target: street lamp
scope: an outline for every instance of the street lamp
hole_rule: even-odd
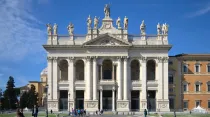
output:
[[[150,96],[148,93],[147,98],[147,102],[148,114],[149,115],[150,104],[149,106],[150,103],[149,100],[149,96]]]
[[[46,117],[48,117],[48,84],[45,86],[46,90]]]
[[[70,114],[70,93],[68,94],[69,98],[69,103],[68,101],[69,107],[69,116]]]
[[[176,117],[176,105],[175,107],[176,100],[175,102],[176,98],[175,95],[177,94],[174,94],[174,117]],[[175,89],[176,85],[174,83],[173,87],[173,91],[176,93]]]

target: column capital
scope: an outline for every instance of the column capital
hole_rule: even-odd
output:
[[[163,62],[163,57],[157,57],[157,59],[159,63]]]
[[[53,57],[53,62],[57,62],[58,58],[59,57]]]
[[[103,87],[101,85],[99,88],[100,91],[103,91]]]
[[[164,63],[168,63],[169,57],[163,57],[163,61]]]
[[[67,61],[68,59],[68,62],[73,62],[75,58],[73,57],[68,57]]]
[[[90,61],[92,57],[90,56],[89,56],[85,57],[86,62],[87,61]]]
[[[98,57],[99,56],[94,56],[92,57],[94,62],[96,62]]]
[[[48,61],[53,60],[53,57],[48,56],[47,59]]]
[[[141,62],[145,63],[147,61],[147,57],[140,57],[139,59],[141,64]]]
[[[112,87],[112,91],[115,91],[116,89],[116,87]]]
[[[120,56],[116,57],[117,61],[121,61],[122,57],[123,56]]]

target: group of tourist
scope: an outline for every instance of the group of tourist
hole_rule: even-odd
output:
[[[72,107],[72,110],[69,114],[69,115],[82,117],[85,116],[86,116],[86,110],[84,109],[73,109]]]

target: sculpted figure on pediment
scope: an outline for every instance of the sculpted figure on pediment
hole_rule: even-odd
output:
[[[74,27],[75,26],[71,23],[70,23],[67,28],[68,29],[69,35],[73,35]]]
[[[144,22],[144,20],[143,20],[140,26],[141,34],[144,35],[146,34],[145,29],[146,31],[146,26]]]
[[[98,19],[95,15],[94,22],[94,28],[97,29],[98,28],[99,18]]]
[[[105,40],[101,42],[101,45],[115,45],[115,43],[111,40]]]
[[[162,33],[166,35],[168,34],[168,30],[169,24],[168,26],[165,22],[165,24],[163,24],[162,29]]]
[[[157,34],[160,35],[161,33],[161,26],[158,22],[157,27]]]
[[[87,20],[87,23],[88,29],[91,29],[92,19],[91,21],[90,14]]]
[[[52,28],[51,24],[47,23],[49,24],[46,24],[47,28],[47,32],[49,36],[50,35],[52,34]]]
[[[54,35],[57,35],[57,31],[58,25],[55,23],[53,27],[54,33]]]
[[[110,5],[106,4],[104,8],[105,17],[110,17]]]
[[[121,20],[119,16],[117,20],[116,19],[116,24],[119,30],[121,28],[120,24],[120,20]]]
[[[127,31],[128,25],[128,19],[125,15],[124,22],[124,29],[126,29]]]

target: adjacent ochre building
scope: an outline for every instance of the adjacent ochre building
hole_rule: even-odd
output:
[[[181,93],[181,98],[180,102],[182,102],[182,108],[184,111],[193,109],[194,107],[201,106],[201,107],[206,109],[210,109],[210,54],[179,54],[181,55],[176,55],[176,56],[179,61],[179,65],[181,69],[179,71],[182,80]]]
[[[74,34],[74,26],[71,22],[67,27],[69,35],[59,35],[57,32],[57,23],[53,27],[49,24],[47,24],[48,38],[47,43],[43,46],[48,53],[47,56],[48,65],[47,70],[48,96],[48,109],[54,111],[63,110],[69,110],[73,108],[83,108],[90,112],[95,111],[99,109],[117,111],[124,114],[130,111],[142,111],[147,108],[153,111],[170,111],[169,106],[169,95],[168,72],[168,52],[172,46],[168,42],[168,24],[157,25],[157,35],[146,35],[146,26],[143,20],[140,26],[140,30],[141,34],[137,35],[132,35],[128,34],[128,17],[123,18],[123,22],[122,25],[119,17],[116,21],[116,27],[114,27],[115,21],[110,16],[110,9],[107,4],[104,9],[105,16],[101,21],[96,17],[93,19],[89,16],[87,20],[87,35],[78,35]]]

